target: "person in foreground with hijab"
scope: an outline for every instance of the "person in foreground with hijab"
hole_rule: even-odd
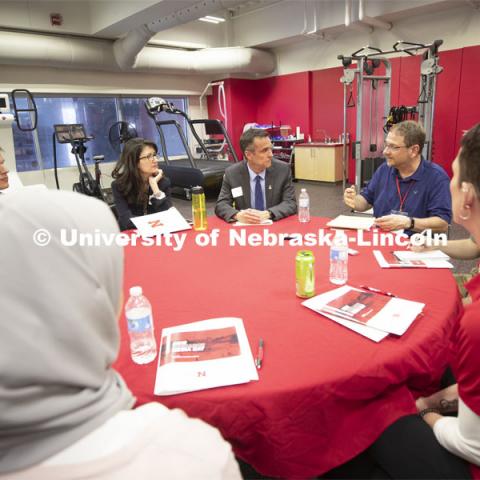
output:
[[[371,448],[370,453],[380,467],[392,478],[480,478],[480,412],[480,275],[477,274],[466,286],[472,296],[472,303],[466,307],[454,333],[453,342],[454,355],[452,365],[457,383],[428,397],[416,400],[418,415],[403,417],[388,428]],[[476,243],[480,245],[480,123],[464,134],[459,152],[453,163],[453,175],[450,185],[454,221],[469,231]],[[458,416],[443,416],[458,409]]]
[[[132,410],[135,400],[121,376],[111,366],[119,350],[118,314],[122,303],[123,249],[114,243],[109,246],[64,246],[72,241],[74,229],[81,235],[100,231],[104,234],[118,234],[118,227],[107,205],[95,199],[72,192],[41,190],[34,195],[21,189],[0,202],[0,275],[2,332],[0,338],[0,479],[18,480],[35,479],[61,480],[66,479],[130,480],[135,479],[241,479],[240,473],[230,446],[215,429],[200,420],[190,419],[181,410],[170,410],[158,403],[151,403]]]
[[[171,182],[158,167],[157,148],[156,144],[142,138],[133,138],[126,142],[121,156],[112,173],[114,180],[111,185],[118,217],[120,229],[125,230],[136,228],[130,218],[168,210],[172,206],[171,195]]]

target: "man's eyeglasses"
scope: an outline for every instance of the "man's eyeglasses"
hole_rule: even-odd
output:
[[[152,160],[157,159],[158,161],[158,155],[153,153],[150,154],[145,156],[139,157],[139,161],[140,160],[146,159],[151,161]]]
[[[384,150],[397,151],[402,148],[410,148],[409,146],[403,145],[404,146],[399,146],[391,144],[386,143],[385,145],[384,143]]]

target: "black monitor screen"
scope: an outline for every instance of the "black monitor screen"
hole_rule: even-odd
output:
[[[0,108],[3,109],[7,108],[7,101],[5,97],[0,97]]]
[[[223,134],[223,132],[219,121],[211,120],[213,121],[207,120],[205,123],[205,133],[208,135],[214,135]]]
[[[54,125],[54,127],[56,138],[59,143],[70,143],[74,140],[82,140],[86,138],[85,130],[83,124],[61,124],[59,125]]]

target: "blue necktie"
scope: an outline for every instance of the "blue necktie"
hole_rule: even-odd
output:
[[[264,204],[263,194],[261,186],[261,176],[257,175],[255,178],[256,183],[255,188],[255,209],[262,211],[265,209]]]

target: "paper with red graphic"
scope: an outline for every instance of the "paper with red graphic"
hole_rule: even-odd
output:
[[[223,328],[203,331],[196,331],[172,333],[172,335],[162,336],[162,341],[160,349],[160,365],[164,365],[172,362],[193,362],[211,360],[230,357],[240,355],[240,348],[235,326]]]
[[[448,261],[449,257],[441,252],[440,251],[422,252],[400,251],[382,252],[378,250],[373,250],[373,253],[381,268],[453,268],[453,265]]]
[[[387,296],[363,290],[351,289],[344,294],[327,304],[322,308],[327,312],[339,315],[348,320],[354,320],[365,324],[381,311],[384,306],[389,302],[390,298]]]
[[[165,211],[147,215],[131,218],[132,221],[137,229],[139,234],[143,237],[152,237],[169,233],[173,233],[179,231],[191,229],[191,227],[179,211],[174,207],[172,207]]]
[[[376,342],[380,341],[390,333],[401,336],[421,313],[425,305],[419,302],[403,299],[397,297],[393,298],[382,294],[355,288],[346,285],[306,300],[301,304],[344,326]]]
[[[161,339],[154,393],[158,395],[169,395],[223,386],[246,383],[252,380],[258,380],[258,375],[242,319],[229,317],[206,320],[163,329]]]

